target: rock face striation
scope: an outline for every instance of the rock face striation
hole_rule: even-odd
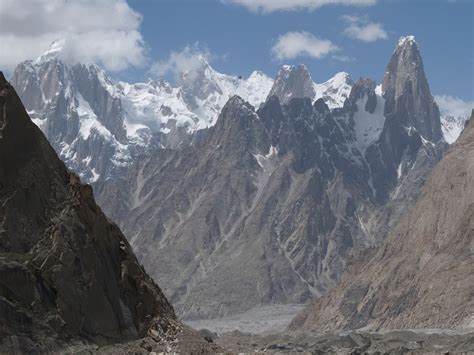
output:
[[[96,204],[90,187],[82,184],[77,176],[67,170],[41,132],[31,121],[14,89],[0,72],[0,353],[19,352],[57,351],[66,343],[78,340],[101,345],[137,339],[177,324],[173,308],[155,283],[145,272],[134,255],[129,244],[117,226],[109,221]]]
[[[277,95],[270,96],[258,110],[237,96],[231,98],[224,107],[216,123],[201,141],[179,150],[166,149],[143,157],[130,169],[127,177],[97,184],[96,193],[101,205],[113,219],[119,222],[144,266],[162,286],[179,313],[189,318],[212,317],[245,311],[260,305],[304,302],[324,294],[336,284],[350,256],[380,243],[405,209],[414,201],[426,175],[441,157],[446,145],[437,134],[423,136],[417,122],[430,121],[429,127],[441,126],[436,108],[427,85],[415,85],[411,101],[407,97],[403,106],[393,85],[409,86],[415,80],[427,82],[421,69],[406,73],[389,65],[385,87],[382,93],[372,80],[361,79],[354,84],[342,107],[331,110],[322,98],[313,101],[303,89],[294,97],[282,103]],[[272,92],[285,96],[285,88],[306,88],[309,79],[301,66],[276,79]],[[400,41],[390,63],[409,50],[417,50],[414,41]],[[411,102],[423,98],[419,105],[431,105],[435,108],[422,117],[420,112]],[[403,112],[419,121],[408,121]],[[285,85],[285,76],[292,82]]]
[[[368,260],[358,260],[353,264],[336,289],[310,306],[292,321],[291,329],[313,329],[319,332],[363,328],[379,329],[400,328],[472,328],[474,323],[474,300],[472,292],[474,281],[474,112],[460,138],[449,150],[430,175],[414,207],[402,218],[380,249]]]

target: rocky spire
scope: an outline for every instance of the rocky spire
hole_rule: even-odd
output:
[[[436,142],[442,139],[441,127],[439,110],[431,94],[424,70],[422,58],[416,42],[414,36],[408,36],[400,38],[386,70],[382,88],[386,100],[385,113],[387,117],[391,115],[397,116],[403,126],[415,128],[423,138],[431,141]]]
[[[227,158],[234,156],[239,157],[244,154],[260,149],[266,151],[269,147],[269,143],[264,132],[265,128],[264,123],[260,120],[253,107],[239,96],[232,96],[223,108],[218,120],[216,124],[209,133],[209,144],[221,150],[225,150]]]
[[[279,98],[281,104],[286,104],[293,98],[314,98],[316,94],[313,81],[307,67],[301,64],[296,66],[283,65],[279,71],[268,97],[275,96]]]

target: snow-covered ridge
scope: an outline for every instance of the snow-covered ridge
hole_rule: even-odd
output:
[[[203,65],[192,77],[184,76],[178,87],[164,80],[149,80],[145,83],[138,83],[132,84],[121,82],[115,84],[114,90],[109,90],[113,96],[120,98],[125,111],[125,124],[129,138],[137,142],[141,141],[136,130],[145,130],[152,134],[158,132],[167,133],[175,127],[184,127],[189,133],[212,126],[216,123],[218,115],[230,97],[237,94],[256,108],[264,102],[275,81],[260,71],[255,71],[247,78],[242,78],[221,73],[212,68],[206,60],[202,57]],[[353,83],[349,74],[341,72],[322,84],[313,83],[316,95],[313,100],[323,98],[331,109],[343,106],[345,99],[349,96]],[[284,65],[282,71],[291,70],[294,66]]]
[[[190,73],[183,73],[175,86],[163,79],[151,79],[141,83],[116,82],[100,67],[93,63],[70,66],[61,61],[62,42],[56,40],[44,54],[35,60],[25,62],[19,65],[15,77],[15,85],[34,121],[51,141],[56,141],[56,149],[64,161],[86,181],[94,181],[107,178],[134,161],[134,156],[149,150],[152,146],[177,147],[192,133],[214,125],[222,109],[231,96],[237,95],[258,109],[276,86],[283,95],[290,91],[290,97],[310,97],[313,101],[322,98],[331,109],[343,106],[351,91],[354,84],[349,74],[342,71],[321,84],[315,83],[304,65],[283,65],[275,81],[260,71],[254,71],[247,78],[219,73],[202,57],[200,67]]]
[[[354,83],[349,73],[343,72],[339,72],[333,77],[327,81],[321,84],[314,84],[314,87],[316,94],[315,100],[322,98],[326,103],[331,110],[337,107],[342,107],[346,99],[349,97],[352,87]]]
[[[120,99],[124,114],[124,125],[129,139],[133,144],[146,145],[152,135],[159,132],[167,134],[177,127],[182,127],[189,133],[214,125],[221,110],[229,98],[236,94],[257,108],[265,101],[275,81],[260,71],[255,71],[245,78],[224,74],[217,71],[202,56],[201,60],[201,67],[191,74],[183,72],[179,85],[174,86],[165,80],[149,80],[144,83],[137,83],[115,82],[98,66],[94,64],[88,64],[88,70],[99,79],[100,84],[112,98]],[[342,72],[337,74],[324,83],[318,84],[310,81],[315,93],[313,100],[323,98],[331,109],[343,106],[345,99],[349,96],[353,83],[348,73]],[[59,57],[65,41],[55,41],[47,51],[33,62],[33,66],[38,67],[45,64],[49,61]],[[295,66],[283,64],[278,75],[286,75],[297,68],[306,72],[309,70],[303,65]]]
[[[50,46],[47,51],[43,53],[43,54],[34,61],[34,64],[38,65],[51,59],[56,58],[63,48],[65,43],[65,40],[59,40],[52,42]]]
[[[183,127],[190,133],[214,125],[221,110],[231,96],[238,95],[257,108],[265,99],[274,81],[261,72],[255,71],[249,77],[245,79],[220,73],[213,69],[203,58],[203,65],[193,76],[183,75],[179,86],[173,86],[165,80],[150,80],[145,83],[138,83],[132,84],[120,82],[115,85],[116,90],[115,97],[120,98],[126,112],[125,121],[127,133],[131,139],[136,139],[136,132],[137,128],[147,129],[152,134],[159,131],[165,133],[174,127]]]

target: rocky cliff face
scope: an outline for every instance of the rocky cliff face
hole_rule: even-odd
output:
[[[23,353],[59,351],[74,342],[91,343],[101,345],[128,341],[147,336],[159,342],[179,328],[173,308],[155,283],[145,272],[133,253],[129,244],[116,225],[110,222],[95,203],[90,186],[81,184],[78,177],[67,170],[41,132],[31,121],[15,91],[0,72],[0,353]]]
[[[316,94],[314,87],[313,81],[306,67],[303,65],[294,66],[284,65],[279,71],[272,88],[267,97],[276,96],[282,104],[286,104],[293,98],[314,98]]]
[[[416,42],[413,36],[401,37],[397,46],[387,67],[382,87],[386,101],[385,112],[386,116],[396,116],[396,119],[405,127],[412,127],[425,139],[436,142],[442,139],[439,110],[430,92],[428,82],[424,72],[422,59]]]
[[[472,328],[474,316],[474,300],[472,296],[472,286],[474,282],[474,158],[474,111],[471,119],[458,141],[452,146],[430,175],[415,205],[400,221],[380,249],[367,261],[362,259],[355,262],[344,276],[340,285],[326,296],[316,302],[294,319],[291,329],[316,329],[321,332],[345,329],[368,328],[376,329],[399,328]]]
[[[262,304],[303,302],[323,294],[336,284],[350,255],[378,244],[417,194],[426,174],[438,160],[444,148],[444,143],[423,138],[412,128],[397,120],[397,115],[386,116],[386,101],[391,96],[380,96],[373,81],[361,80],[355,83],[343,107],[331,111],[323,99],[294,98],[282,105],[277,96],[272,96],[257,110],[240,98],[234,97],[226,104],[216,123],[202,142],[181,150],[167,150],[142,158],[124,179],[97,185],[96,193],[101,204],[114,220],[127,221],[121,224],[147,270],[161,283],[180,314],[193,318],[223,315],[243,311]],[[166,268],[166,273],[154,272]],[[430,96],[430,92],[416,95]],[[411,112],[412,105],[405,108]]]
[[[114,96],[111,81],[101,69],[94,65],[76,65],[70,68],[57,58],[53,56],[44,56],[34,61],[28,61],[21,64],[16,68],[12,82],[34,122],[40,127],[56,151],[72,170],[78,172],[84,180],[91,182],[119,174],[131,161],[131,152],[127,145],[126,131],[124,125],[124,112],[120,100]]]

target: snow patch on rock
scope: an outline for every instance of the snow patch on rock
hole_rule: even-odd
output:
[[[361,152],[364,155],[367,148],[376,141],[377,141],[382,131],[385,122],[384,109],[385,101],[383,97],[377,95],[377,104],[374,112],[372,113],[365,111],[365,106],[368,99],[366,95],[362,100],[357,100],[357,111],[353,116],[356,138],[355,145]]]

